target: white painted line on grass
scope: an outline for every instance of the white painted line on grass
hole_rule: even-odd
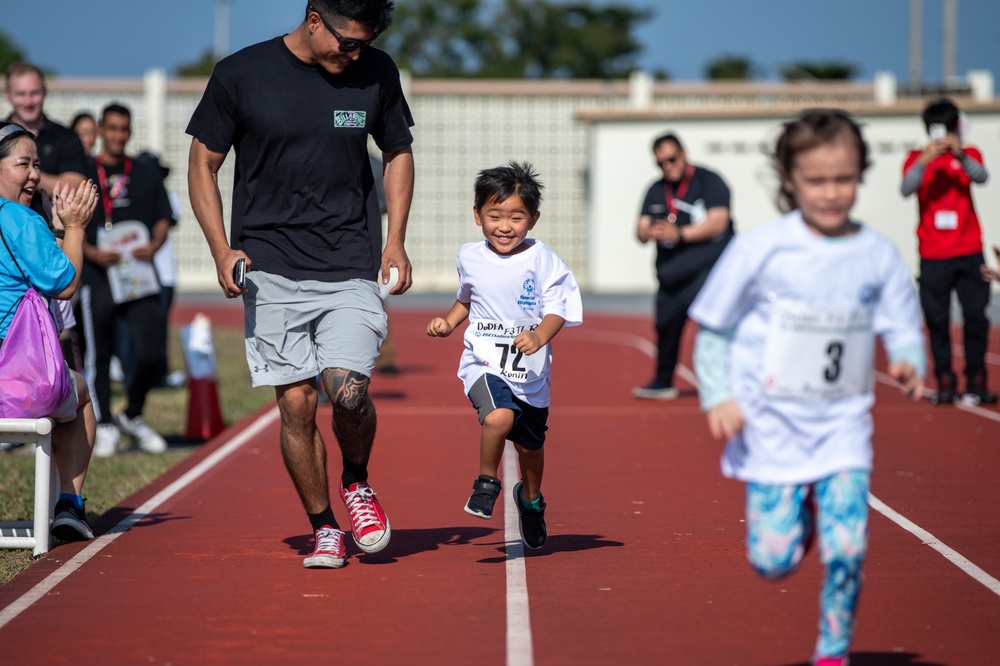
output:
[[[274,407],[261,416],[248,427],[207,457],[186,473],[148,500],[108,532],[99,537],[8,606],[0,611],[0,629],[10,622],[53,589],[57,585],[78,569],[138,522],[155,511],[165,502],[198,479],[233,452],[255,436],[279,417],[278,408]]]
[[[513,488],[519,478],[519,466],[513,444],[507,441],[503,458],[503,479],[507,487],[504,497],[506,571],[506,666],[533,666],[533,649],[523,543],[520,538],[517,509],[514,503]]]
[[[920,539],[924,544],[937,551],[953,564],[995,594],[1000,596],[1000,581],[990,575],[956,551],[943,543],[933,535],[920,527],[888,506],[872,494],[869,494],[869,503],[871,507],[898,525]]]

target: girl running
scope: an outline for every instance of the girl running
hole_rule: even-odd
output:
[[[781,578],[796,570],[818,530],[821,560],[825,568],[818,637],[812,662],[818,666],[846,666],[853,632],[867,538],[867,499],[872,458],[873,367],[876,335],[882,340],[890,359],[889,373],[915,401],[921,395],[926,362],[919,304],[909,270],[891,241],[849,217],[867,161],[867,148],[857,124],[843,111],[809,111],[785,124],[773,157],[781,183],[779,202],[785,216],[736,237],[719,260],[691,309],[691,317],[700,324],[695,356],[701,399],[713,437],[727,440],[721,463],[724,476],[747,482],[747,554],[753,569],[766,578]]]

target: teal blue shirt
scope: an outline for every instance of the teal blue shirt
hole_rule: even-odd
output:
[[[0,230],[7,245],[16,258],[19,271],[7,249],[0,242],[0,339],[4,338],[14,313],[14,305],[29,288],[21,274],[21,270],[36,290],[44,296],[51,296],[59,293],[70,285],[75,276],[75,269],[67,257],[58,246],[55,238],[42,217],[23,205],[0,198]]]

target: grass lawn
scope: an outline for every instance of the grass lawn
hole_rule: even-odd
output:
[[[172,441],[183,435],[186,427],[188,394],[186,388],[174,389],[154,389],[148,396],[144,417],[151,427],[172,442],[168,452],[162,455],[151,455],[135,451],[107,458],[92,458],[83,494],[87,499],[87,514],[90,522],[156,478],[192,452],[195,446]],[[242,329],[213,328],[213,335],[218,367],[218,388],[223,418],[228,425],[274,399],[273,388],[250,389],[249,371],[246,365]],[[33,510],[34,459],[26,445],[12,453],[0,454],[0,520],[32,520]],[[26,549],[0,550],[0,586],[32,563],[31,550]],[[170,351],[171,369],[183,369],[183,357],[180,347],[178,330],[170,328]],[[122,409],[124,401],[121,385],[113,387],[113,412]]]

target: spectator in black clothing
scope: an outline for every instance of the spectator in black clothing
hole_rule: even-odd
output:
[[[653,241],[657,243],[656,270],[659,286],[656,298],[656,315],[655,324],[658,341],[658,352],[653,381],[633,390],[634,397],[644,399],[672,400],[679,395],[673,381],[681,339],[689,308],[714,264],[733,235],[733,225],[730,215],[730,190],[721,177],[709,170],[689,163],[679,138],[673,134],[665,134],[654,141],[652,148],[655,161],[662,173],[662,178],[654,182],[647,191],[636,227],[637,239],[643,243]]]
[[[43,108],[46,91],[45,76],[38,67],[25,62],[13,63],[6,71],[4,95],[14,109],[7,120],[14,122],[30,131],[35,137],[41,164],[41,179],[38,188],[51,193],[56,182],[63,182],[75,187],[85,180],[86,160],[81,141],[73,131],[49,119],[44,113]]]
[[[161,365],[165,329],[160,301],[160,287],[151,261],[166,240],[172,213],[161,172],[147,162],[130,157],[124,152],[131,133],[131,112],[123,106],[111,103],[101,114],[102,153],[88,165],[88,176],[100,186],[101,201],[88,228],[84,245],[83,290],[81,297],[86,345],[85,363],[98,413],[97,438],[94,455],[108,456],[116,453],[121,432],[130,436],[142,451],[161,454],[167,448],[165,440],[146,423],[142,416],[147,394],[158,378],[157,372]],[[135,371],[133,379],[127,386],[127,407],[117,415],[111,415],[109,367],[117,336],[115,319],[120,316],[127,322],[135,348]]]

